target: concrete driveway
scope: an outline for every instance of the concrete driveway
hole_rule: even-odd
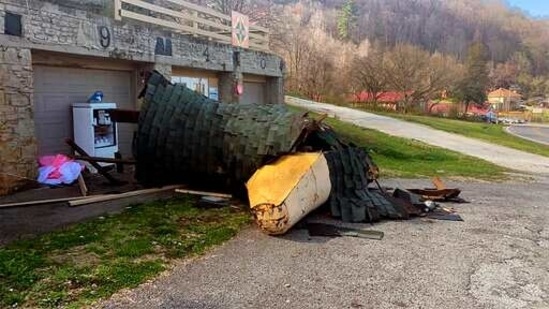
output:
[[[473,203],[453,205],[466,222],[433,221],[425,219],[385,222],[372,226],[360,225],[385,232],[385,238],[381,241],[352,238],[339,238],[309,237],[305,230],[294,230],[284,237],[266,236],[253,227],[198,260],[179,264],[160,278],[130,291],[123,292],[96,306],[102,308],[209,308],[213,309],[250,308],[350,308],[395,309],[408,308],[437,309],[488,308],[492,309],[549,308],[549,209],[546,202],[549,198],[549,180],[541,179],[533,183],[520,182],[495,184],[479,183],[449,183],[463,189],[462,196]],[[421,187],[430,185],[424,181],[405,180],[384,182],[388,185],[406,187]]]
[[[507,128],[507,131],[510,133],[525,139],[529,140],[543,144],[549,145],[549,126],[525,125],[514,125]]]
[[[351,123],[361,127],[373,129],[392,135],[421,141],[436,146],[456,151],[461,153],[480,158],[498,165],[528,173],[549,175],[549,158],[489,143],[459,135],[449,133],[437,130],[426,126],[392,118],[378,115],[349,108],[337,106],[329,104],[314,102],[291,97],[286,97],[286,103],[295,106],[320,113],[326,113],[341,120]]]

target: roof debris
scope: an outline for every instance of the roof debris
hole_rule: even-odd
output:
[[[442,181],[436,180],[437,189],[397,190],[391,195],[377,183],[379,170],[365,149],[341,141],[334,130],[320,120],[315,120],[306,113],[302,114],[291,111],[284,105],[228,104],[212,100],[187,88],[181,84],[173,84],[158,72],[152,72],[142,93],[144,103],[140,113],[134,151],[136,159],[136,177],[141,183],[149,185],[161,185],[177,183],[195,184],[199,186],[222,186],[231,190],[238,195],[239,190],[247,194],[253,214],[262,230],[269,234],[283,234],[308,214],[323,205],[328,205],[332,215],[346,222],[374,222],[384,219],[404,219],[433,211],[436,205],[431,200],[444,201],[455,199],[461,192],[457,189],[440,188]],[[375,182],[378,188],[370,187]]]

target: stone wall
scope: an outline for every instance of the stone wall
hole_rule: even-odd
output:
[[[112,17],[114,13],[111,0],[34,0],[30,1],[12,0],[1,0],[0,5],[0,191],[0,196],[18,188],[25,183],[25,178],[36,178],[36,146],[32,100],[33,91],[31,50],[40,50],[77,55],[129,60],[137,63],[136,67],[155,68],[169,75],[173,66],[220,72],[220,96],[231,102],[239,102],[239,97],[234,95],[234,84],[241,82],[242,74],[251,74],[267,76],[269,97],[275,98],[276,103],[282,102],[283,94],[272,94],[280,85],[284,71],[281,58],[275,55],[257,51],[236,49],[229,45],[212,42],[172,32],[168,30],[142,23],[125,20],[116,22]],[[6,12],[22,15],[22,37],[6,35],[4,31],[4,21]],[[240,62],[235,65],[233,54],[238,50]]]
[[[3,47],[0,51],[0,195],[5,194],[17,189],[27,182],[25,178],[35,179],[36,175],[36,148],[34,124],[32,113],[32,76],[31,53],[29,49],[13,47]]]
[[[13,0],[5,0],[6,4],[0,4],[0,12],[7,11],[23,15],[23,25],[24,39],[19,43],[29,48],[71,53],[75,54],[106,57],[138,61],[159,63],[199,69],[233,72],[233,46],[207,41],[187,35],[183,35],[143,23],[129,21],[125,19],[121,21],[116,21],[109,17],[95,14],[91,11],[57,5],[63,1],[30,1],[27,8],[25,1]],[[251,50],[241,50],[242,73],[280,77],[284,74],[281,69],[281,58],[275,55]],[[171,44],[171,54],[159,52],[159,46],[166,46]],[[0,45],[13,44],[13,41],[0,37]]]

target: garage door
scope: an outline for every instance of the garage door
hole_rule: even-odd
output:
[[[95,70],[40,66],[34,66],[34,113],[39,152],[40,155],[62,153],[68,153],[69,149],[64,143],[64,138],[73,136],[72,117],[71,107],[73,103],[86,102],[93,92],[100,90],[104,93],[104,102],[112,102],[117,103],[119,108],[134,109],[132,90],[132,72],[118,71]],[[123,156],[127,157],[131,156],[131,142],[135,125],[119,124],[119,148]]]
[[[265,83],[259,82],[248,82],[244,81],[244,91],[241,99],[241,103],[265,104],[266,100],[265,95],[266,87]]]

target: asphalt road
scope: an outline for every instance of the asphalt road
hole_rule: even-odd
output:
[[[538,126],[529,125],[525,126],[511,126],[507,128],[509,132],[523,138],[540,143],[549,145],[549,127],[545,126]]]
[[[325,113],[331,116],[358,126],[377,130],[387,134],[421,141],[428,144],[448,149],[485,160],[504,167],[528,173],[549,175],[549,158],[542,156],[533,154],[471,138],[434,129],[430,127],[393,118],[374,114],[350,108],[315,102],[290,97],[286,97],[286,103],[292,105],[320,113]]]
[[[358,225],[386,232],[382,241],[353,238],[338,238],[310,237],[305,230],[293,230],[285,237],[270,237],[251,227],[232,240],[199,259],[180,263],[160,277],[133,290],[123,292],[96,306],[102,308],[203,308],[220,309],[243,308],[361,308],[484,309],[516,309],[549,308],[549,208],[547,202],[549,198],[549,179],[540,179],[535,182],[521,180],[514,183],[449,183],[463,189],[462,196],[473,203],[454,205],[465,222],[436,221],[423,219],[377,223],[373,226]],[[406,187],[422,187],[430,185],[427,181],[385,181],[386,185]]]

